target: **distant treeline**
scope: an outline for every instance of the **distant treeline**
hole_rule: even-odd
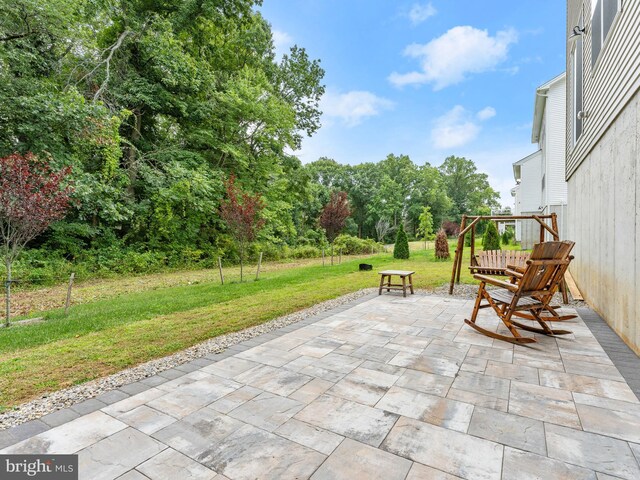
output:
[[[410,234],[415,232],[422,207],[429,206],[437,229],[444,220],[458,221],[461,213],[478,213],[497,205],[498,195],[470,160],[449,156],[440,167],[415,165],[408,157],[391,155],[379,162],[346,167],[326,158],[303,166],[291,152],[299,148],[304,135],[313,135],[320,126],[319,101],[324,92],[321,61],[310,59],[303,47],[295,46],[280,59],[276,59],[271,27],[254,8],[257,2],[250,0],[77,0],[14,0],[0,8],[0,156],[30,152],[49,158],[54,167],[72,166],[74,205],[67,217],[35,241],[25,260],[33,264],[57,258],[80,262],[88,259],[97,265],[130,262],[172,264],[189,263],[236,254],[218,213],[226,179],[233,173],[241,189],[263,195],[265,224],[255,248],[279,248],[320,247],[326,240],[316,221],[332,190],[347,191],[352,211],[346,233],[376,240],[376,223],[382,219],[394,226],[404,221]],[[391,240],[391,228],[380,241]]]

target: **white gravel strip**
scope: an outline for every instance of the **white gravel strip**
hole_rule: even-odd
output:
[[[29,402],[22,404],[7,412],[0,414],[0,430],[19,425],[25,422],[36,419],[60,409],[68,407],[127,384],[135,382],[201,357],[214,353],[219,353],[232,346],[255,337],[300,321],[351,302],[357,299],[377,291],[377,289],[369,288],[348,294],[331,300],[325,301],[303,310],[277,318],[268,322],[236,332],[215,337],[201,343],[169,356],[147,362],[106,377],[90,381],[83,384],[43,395]]]
[[[453,296],[455,297],[469,299],[475,299],[478,291],[478,285],[468,284],[455,284]],[[449,293],[449,285],[448,283],[428,292],[429,294],[446,297]],[[571,298],[569,293],[569,303],[565,306],[573,308],[588,308],[588,305],[583,301],[575,300]],[[553,304],[563,306],[561,293],[557,293],[554,297],[554,301]],[[490,290],[497,287],[488,286],[486,290]]]

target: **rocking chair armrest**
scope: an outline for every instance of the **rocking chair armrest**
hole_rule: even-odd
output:
[[[523,277],[523,273],[507,268],[505,271],[505,275],[510,277],[514,277],[518,279],[520,279]]]
[[[507,264],[507,269],[512,271],[517,272],[521,274],[525,272],[526,268],[527,267],[518,266],[514,264]]]
[[[479,274],[475,274],[474,277],[477,280],[499,287],[504,288],[512,292],[516,292],[519,288],[517,284],[513,284],[499,280],[493,277],[488,276]]]

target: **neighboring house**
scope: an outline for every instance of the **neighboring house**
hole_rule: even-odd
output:
[[[541,203],[542,196],[541,192],[542,174],[542,152],[539,150],[513,164],[513,171],[517,186],[515,212],[519,215],[536,215],[541,213]],[[530,220],[518,220],[516,223],[516,240],[520,241],[523,249],[531,249],[534,243],[538,243],[540,229],[534,225],[534,222]]]
[[[561,239],[566,237],[567,185],[565,179],[566,103],[566,74],[562,73],[536,89],[531,141],[538,144],[539,150],[513,164],[514,177],[518,185],[512,195],[516,200],[516,211],[522,215],[557,213],[559,234]],[[517,221],[516,230],[516,239],[521,241],[522,248],[531,249],[533,244],[539,242],[540,234],[539,226],[531,220]]]
[[[512,230],[515,230],[515,221],[511,220],[506,220],[508,221],[503,221],[497,222],[498,233],[501,235],[509,228]],[[502,208],[496,209],[491,209],[491,216],[510,216],[514,214],[510,207],[506,207]]]
[[[575,257],[570,270],[585,299],[636,352],[640,354],[640,241],[640,168],[639,151],[640,121],[640,0],[567,0],[567,11],[567,99],[566,178],[568,182],[568,238],[576,241]]]
[[[513,214],[517,216],[517,215],[521,215],[520,202],[521,204],[520,195],[520,184],[511,189],[511,195],[514,199],[514,209]],[[515,238],[517,241],[521,241],[521,225],[519,221],[515,221]]]
[[[563,73],[537,88],[536,92],[531,143],[537,143],[542,154],[541,201],[541,213],[546,214],[556,213],[558,220],[558,227],[560,240],[566,238],[567,185],[565,178],[566,159],[566,75]]]

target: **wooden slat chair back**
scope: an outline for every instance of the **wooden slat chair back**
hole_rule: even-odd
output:
[[[464,322],[485,335],[515,343],[528,343],[535,342],[534,338],[520,336],[519,329],[551,335],[572,333],[564,330],[553,330],[545,323],[550,317],[543,317],[541,313],[550,309],[549,304],[561,281],[572,258],[570,254],[575,242],[565,241],[545,242],[535,245],[525,268],[517,268],[512,265],[504,271],[513,278],[513,283],[502,281],[488,276],[477,274],[473,277],[481,281],[471,319]],[[511,337],[483,328],[476,324],[478,310],[491,306],[513,336]],[[537,321],[541,328],[524,325],[513,320],[514,314]],[[487,284],[501,288],[489,290],[485,289]]]
[[[555,311],[560,307],[549,305],[554,296],[558,291],[563,280],[571,258],[570,253],[576,243],[569,241],[562,242],[546,242],[546,244],[557,243],[561,244],[557,250],[545,250],[543,247],[530,257],[533,260],[544,260],[552,256],[564,256],[566,263],[560,264],[554,273],[548,289],[543,289],[544,293],[532,294],[540,300],[545,306],[543,310],[551,315],[542,317],[544,321],[562,321],[572,319],[577,315],[560,315]],[[522,281],[525,269],[521,267],[516,267],[510,264],[505,273],[512,278],[512,283],[516,283]],[[531,320],[536,320],[534,316],[521,311],[516,311],[514,315]]]
[[[473,255],[469,269],[472,274],[476,273],[490,275],[505,275],[506,268],[510,265],[518,267],[524,267],[529,257],[529,253],[525,251],[515,250],[489,250],[482,251],[477,254]]]

